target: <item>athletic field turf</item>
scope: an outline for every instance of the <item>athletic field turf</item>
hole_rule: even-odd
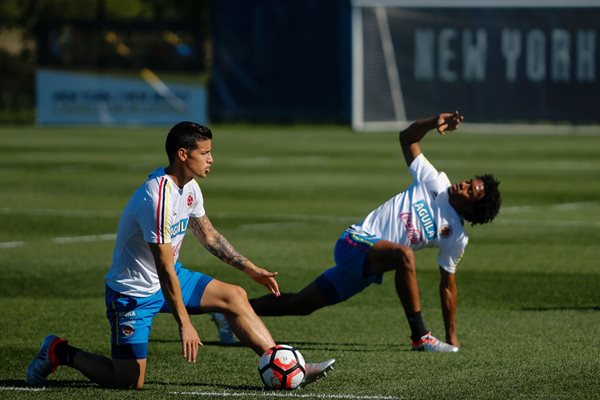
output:
[[[0,271],[0,399],[168,399],[233,398],[265,399],[293,397],[323,399],[508,399],[588,399],[600,396],[600,136],[474,134],[457,132],[441,137],[432,132],[421,145],[430,160],[454,181],[491,171],[502,181],[503,209],[494,224],[469,229],[471,240],[457,276],[459,288],[458,332],[462,347],[458,354],[428,354],[409,352],[409,331],[394,290],[392,275],[349,301],[306,317],[265,318],[277,342],[296,345],[309,361],[337,357],[337,369],[328,378],[299,391],[285,393],[263,392],[256,369],[258,357],[246,347],[220,347],[214,327],[207,316],[192,317],[204,343],[198,364],[190,365],[183,361],[175,323],[170,315],[158,315],[152,332],[145,389],[138,393],[101,389],[65,366],[52,375],[45,390],[27,391],[24,382],[25,370],[44,336],[50,332],[67,337],[75,346],[109,355],[108,324],[104,316],[103,277],[111,261],[114,235],[123,204],[151,169],[166,162],[163,145],[167,128],[137,129],[59,128],[0,128]],[[341,231],[410,183],[395,134],[357,134],[341,127],[285,126],[213,126],[215,167],[209,179],[200,181],[210,219],[241,252],[268,269],[280,271],[278,281],[283,291],[298,290],[332,264],[332,247]],[[417,252],[417,266],[426,323],[435,334],[444,337],[437,287],[436,249]],[[210,256],[189,234],[180,260],[217,278],[244,286],[252,297],[266,292],[240,272]]]

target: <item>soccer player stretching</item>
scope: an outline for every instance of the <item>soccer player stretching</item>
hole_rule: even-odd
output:
[[[216,312],[223,313],[237,337],[260,356],[276,344],[267,328],[251,308],[245,291],[240,287],[219,281],[204,274],[186,269],[177,261],[188,225],[201,244],[211,253],[226,263],[248,274],[253,280],[269,289],[273,296],[280,295],[275,273],[259,267],[243,256],[214,228],[205,211],[202,192],[195,178],[207,178],[213,164],[212,147],[212,132],[206,127],[190,122],[181,122],[173,127],[168,134],[165,146],[170,165],[152,172],[146,181],[133,195],[124,211],[119,224],[112,266],[106,276],[106,311],[111,330],[112,358],[80,350],[55,335],[48,335],[43,341],[39,352],[27,369],[27,381],[30,385],[44,386],[48,375],[61,364],[75,368],[91,380],[103,386],[121,388],[143,388],[146,369],[148,343],[153,317],[160,312],[171,312],[178,324],[183,356],[188,362],[196,362],[201,341],[198,333],[191,322],[189,314]],[[309,383],[325,375],[336,361],[332,359],[321,363],[307,364],[307,375],[303,384]]]
[[[456,112],[416,121],[398,135],[406,163],[414,179],[412,185],[374,210],[360,223],[352,225],[344,231],[334,247],[335,266],[327,270],[314,281],[297,293],[283,294],[278,297],[270,295],[249,301],[257,314],[265,316],[292,315],[307,315],[320,308],[338,303],[355,295],[373,283],[381,284],[384,272],[395,270],[395,286],[411,330],[412,346],[413,350],[440,352],[457,352],[459,347],[456,329],[457,286],[454,273],[469,239],[463,228],[464,220],[473,224],[483,224],[492,221],[499,211],[501,199],[498,189],[499,182],[492,175],[482,175],[451,185],[445,173],[437,171],[421,152],[420,142],[427,132],[435,129],[441,134],[455,130],[463,119],[462,115]],[[439,287],[442,313],[445,326],[445,342],[436,339],[426,328],[423,320],[416,274],[414,251],[428,247],[439,247],[438,261],[440,274]]]

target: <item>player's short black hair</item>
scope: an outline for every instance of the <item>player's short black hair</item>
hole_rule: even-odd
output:
[[[484,224],[492,221],[498,215],[502,200],[500,192],[498,187],[500,183],[493,175],[489,174],[475,176],[475,178],[482,180],[484,184],[484,196],[472,205],[471,211],[469,215],[465,215],[464,219],[471,223],[471,225]]]
[[[183,121],[172,127],[167,136],[165,144],[165,149],[170,163],[174,161],[177,151],[181,148],[191,151],[197,148],[197,141],[202,141],[212,139],[212,131],[207,127],[193,122]]]

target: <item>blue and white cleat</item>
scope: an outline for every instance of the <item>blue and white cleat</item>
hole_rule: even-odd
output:
[[[306,374],[302,383],[301,384],[302,387],[307,385],[327,376],[328,372],[333,371],[336,360],[334,359],[330,359],[319,363],[306,363]]]
[[[221,344],[228,345],[234,345],[239,343],[239,341],[234,334],[228,321],[224,314],[220,313],[210,313],[211,318],[217,327],[218,331],[219,337]]]
[[[432,335],[431,336],[431,332],[428,332],[420,338],[420,340],[412,342],[412,350],[415,351],[438,352],[458,352],[459,348],[439,340]]]
[[[28,385],[41,387],[45,385],[47,376],[51,373],[55,371],[58,365],[58,359],[54,351],[55,346],[60,343],[66,341],[54,335],[47,335],[44,339],[36,356],[30,364],[27,370],[27,375],[26,377]]]

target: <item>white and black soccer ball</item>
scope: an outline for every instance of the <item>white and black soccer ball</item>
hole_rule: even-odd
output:
[[[298,388],[302,382],[306,374],[306,364],[304,359],[300,352],[292,346],[286,345],[277,345],[263,353],[259,361],[258,370],[261,378],[266,388],[275,389],[292,390]]]

